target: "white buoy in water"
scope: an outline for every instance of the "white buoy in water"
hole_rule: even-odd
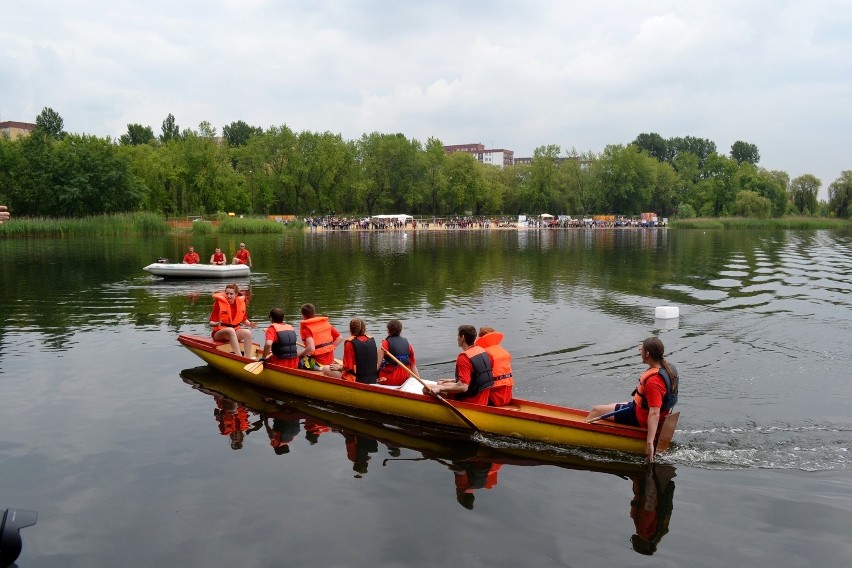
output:
[[[676,306],[659,306],[655,308],[655,319],[675,319],[679,317],[679,308]]]

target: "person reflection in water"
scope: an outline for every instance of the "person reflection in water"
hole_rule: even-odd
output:
[[[370,454],[378,452],[378,443],[375,439],[365,436],[343,433],[345,440],[348,459],[353,463],[353,469],[356,473],[354,478],[360,478],[368,472],[368,462],[370,459]]]
[[[330,431],[330,428],[326,425],[311,418],[305,418],[304,422],[305,436],[306,440],[312,445],[317,443],[320,435]]]
[[[282,455],[290,452],[289,444],[301,432],[300,417],[279,416],[273,417],[270,426],[270,417],[264,416],[263,422],[271,445],[276,455]]]
[[[670,466],[656,465],[650,465],[644,475],[632,476],[634,497],[630,504],[630,515],[634,522],[636,533],[631,536],[631,545],[636,552],[645,555],[653,555],[660,541],[668,532],[669,523],[673,507],[673,501],[675,469]]]
[[[216,407],[214,410],[214,415],[219,426],[219,430],[221,435],[230,437],[230,444],[232,449],[237,450],[242,449],[245,436],[251,431],[255,431],[261,427],[262,423],[253,426],[250,422],[248,410],[243,406],[223,397],[216,397]]]
[[[497,485],[497,475],[503,464],[479,461],[458,461],[449,466],[455,477],[456,496],[458,503],[467,509],[472,510],[475,498],[474,491],[478,489],[490,489]]]

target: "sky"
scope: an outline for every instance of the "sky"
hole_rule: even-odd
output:
[[[852,0],[592,1],[517,1],[247,0],[184,0],[132,2],[123,0],[0,0],[0,120],[31,122],[47,106],[61,114],[66,131],[118,138],[131,122],[151,127],[157,136],[169,112],[182,130],[207,121],[221,134],[223,126],[239,120],[264,128],[286,125],[295,131],[332,132],[352,141],[372,132],[399,133],[422,142],[435,137],[446,145],[472,143],[515,151],[515,157],[531,156],[536,147],[554,144],[567,151],[600,153],[609,144],[629,144],[640,133],[658,133],[663,137],[694,136],[711,140],[724,155],[738,139],[758,146],[761,167],[795,176],[812,173],[823,181],[819,197],[826,198],[828,185],[852,166]]]

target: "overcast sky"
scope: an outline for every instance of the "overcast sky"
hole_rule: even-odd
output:
[[[237,119],[264,128],[286,124],[294,130],[331,131],[353,140],[368,132],[401,133],[424,142],[434,136],[447,145],[474,142],[515,151],[515,157],[530,156],[536,147],[555,143],[565,150],[601,152],[607,144],[628,144],[641,132],[657,132],[665,138],[690,135],[712,140],[724,155],[737,139],[758,145],[763,168],[785,170],[792,178],[810,172],[823,181],[820,197],[843,170],[852,169],[852,1],[611,1],[415,1],[152,0],[129,2],[122,0],[0,0],[0,120],[32,122],[45,106],[61,114],[66,131],[116,137],[127,131],[127,123],[140,123],[160,134],[162,121],[171,112],[182,130],[208,120],[218,131]]]

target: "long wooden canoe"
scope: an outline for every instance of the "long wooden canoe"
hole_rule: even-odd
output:
[[[179,342],[211,366],[234,379],[270,389],[339,405],[432,424],[464,429],[471,429],[453,410],[434,397],[422,394],[418,383],[413,389],[406,385],[397,388],[348,382],[326,377],[316,371],[293,369],[267,363],[261,373],[253,374],[243,368],[252,360],[230,353],[230,345],[214,342],[210,338],[183,334],[178,337]],[[448,402],[477,427],[481,434],[514,438],[539,443],[612,450],[640,454],[645,450],[646,430],[605,421],[590,424],[585,422],[587,410],[566,407],[514,398],[508,406],[492,407],[457,401]],[[657,447],[659,453],[668,450],[680,413],[674,413],[664,419],[659,429]]]

